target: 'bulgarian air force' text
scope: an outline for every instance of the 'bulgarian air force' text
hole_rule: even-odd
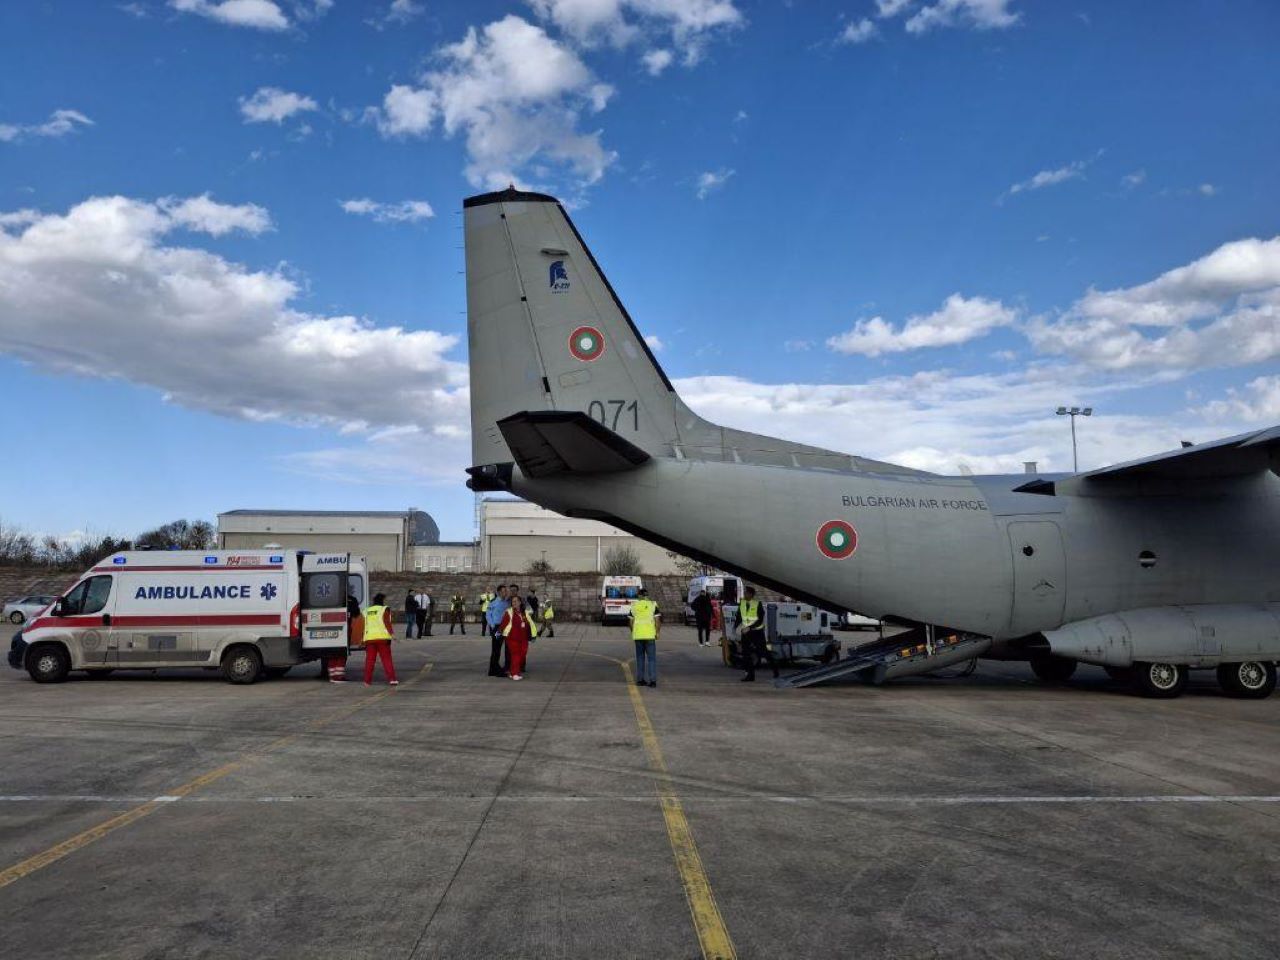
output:
[[[846,507],[884,507],[908,509],[930,509],[972,511],[988,511],[988,505],[981,500],[971,499],[946,499],[867,495],[847,496],[842,496],[842,505]]]

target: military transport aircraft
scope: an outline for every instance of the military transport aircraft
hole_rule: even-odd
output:
[[[1280,638],[1280,426],[1131,462],[1069,475],[944,476],[720,426],[699,417],[682,402],[563,207],[554,197],[511,189],[469,198],[464,203],[473,459],[470,484],[474,490],[505,490],[566,515],[602,520],[653,542],[829,609],[844,609],[930,631],[944,630],[979,641],[964,655],[1027,660],[1044,680],[1065,680],[1080,662],[1103,665],[1150,696],[1177,696],[1192,668],[1215,668],[1223,690],[1242,697],[1267,697],[1275,687]]]

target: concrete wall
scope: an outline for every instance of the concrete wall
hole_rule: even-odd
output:
[[[267,543],[279,544],[283,549],[304,549],[316,552],[346,552],[366,557],[372,570],[395,571],[402,569],[399,537],[385,534],[306,533],[285,532],[257,533],[223,533],[220,537],[221,548],[229,550],[242,549],[260,549]]]

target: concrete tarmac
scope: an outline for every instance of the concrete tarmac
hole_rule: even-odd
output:
[[[1206,673],[1177,701],[1140,700],[1089,667],[1069,687],[1042,688],[1021,664],[983,664],[971,677],[791,690],[744,684],[683,627],[668,628],[661,643],[659,688],[630,688],[620,664],[632,655],[625,629],[567,624],[534,647],[525,682],[486,677],[488,640],[440,636],[395,645],[401,688],[358,683],[363,656],[352,656],[347,686],[320,683],[311,664],[282,679],[236,688],[205,672],[125,673],[40,687],[18,671],[0,668],[0,956],[19,958],[695,958],[706,955],[748,958],[1275,957],[1280,882],[1280,698],[1255,703],[1224,698]]]

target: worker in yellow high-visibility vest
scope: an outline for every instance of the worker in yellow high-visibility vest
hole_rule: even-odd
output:
[[[763,605],[757,600],[754,588],[749,586],[745,589],[743,598],[738,605],[740,636],[740,648],[746,671],[743,682],[754,681],[757,657],[762,658],[770,664],[775,678],[779,676],[778,666],[766,642]]]
[[[363,611],[363,633],[365,648],[364,685],[371,686],[376,658],[381,660],[383,669],[391,686],[398,685],[390,648],[393,635],[390,610],[385,604],[385,594],[379,593],[374,596],[372,604]]]
[[[636,665],[636,684],[642,686],[657,687],[656,644],[661,628],[661,614],[657,603],[648,598],[647,589],[641,588],[636,599],[632,602],[629,618],[632,636],[635,645]]]

